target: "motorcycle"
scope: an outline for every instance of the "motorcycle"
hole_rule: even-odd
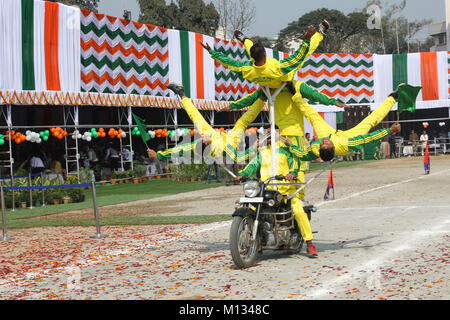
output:
[[[233,261],[238,268],[248,268],[254,265],[259,254],[264,250],[283,250],[289,254],[299,253],[303,245],[304,241],[302,237],[296,221],[294,218],[290,199],[299,191],[304,188],[299,189],[294,194],[288,195],[282,195],[278,191],[267,188],[270,186],[283,185],[301,185],[306,186],[306,183],[271,183],[275,180],[280,181],[286,177],[278,175],[263,181],[256,179],[251,179],[244,181],[244,193],[245,197],[239,199],[236,203],[236,208],[233,214],[233,219],[230,231],[230,248]],[[309,220],[311,220],[311,214],[317,211],[316,207],[304,201],[303,208],[307,215]]]

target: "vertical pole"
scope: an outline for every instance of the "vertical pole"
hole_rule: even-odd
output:
[[[128,128],[129,130],[127,135],[128,135],[130,143],[131,164],[130,166],[132,171],[133,169],[134,171],[134,153],[132,139],[132,115],[131,106],[128,106]]]
[[[437,151],[436,144],[437,142],[435,137],[434,139],[434,146],[435,156],[437,156]]]
[[[29,191],[29,195],[30,203],[29,209],[33,209],[33,202],[32,191],[34,190],[30,189]],[[31,187],[32,185],[31,171],[29,171],[28,176],[28,187]]]
[[[44,195],[45,190],[44,189],[40,189],[42,190],[42,205],[40,206],[45,206],[45,193]],[[44,175],[42,171],[41,174],[41,188],[44,184]]]
[[[94,213],[96,221],[96,227],[97,233],[93,236],[90,237],[93,238],[103,238],[108,236],[105,234],[101,234],[100,229],[99,217],[97,200],[96,195],[95,183],[96,182],[92,181],[91,182],[92,195],[93,199]]]
[[[14,187],[15,183],[14,174],[14,161],[12,153],[12,140],[11,131],[12,129],[9,123],[8,122],[8,127],[9,145],[10,165],[11,183],[11,187]],[[10,211],[15,211],[15,189],[11,190],[12,194],[12,210]]]
[[[80,159],[79,148],[78,136],[77,134],[75,142],[76,154],[76,160],[77,180],[79,184],[80,182],[80,162],[79,164]],[[78,124],[79,126],[78,117],[78,107],[76,104],[74,107],[74,118],[75,130],[78,131]],[[65,127],[65,130],[67,130],[67,127]]]
[[[68,176],[69,172],[69,165],[68,160],[69,162],[68,144],[68,136],[64,137],[65,149],[65,159],[66,173]],[[66,114],[66,106],[63,106],[63,115],[64,127],[66,128],[67,123]]]
[[[4,191],[2,182],[0,180],[0,189],[1,205],[2,217],[3,235],[1,239],[0,237],[0,241],[5,241],[13,239],[13,237],[9,237],[7,236],[6,219],[5,200],[4,197]]]
[[[262,88],[264,92],[268,98],[269,106],[270,117],[271,131],[271,146],[272,168],[272,173],[275,177],[277,170],[278,165],[277,167],[276,147],[277,145],[275,127],[275,107],[274,103],[277,96],[286,85],[286,83],[283,83],[272,95],[270,91],[270,89],[266,86]]]

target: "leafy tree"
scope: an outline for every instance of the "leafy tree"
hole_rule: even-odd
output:
[[[303,15],[299,19],[288,24],[288,26],[280,31],[275,47],[277,50],[287,51],[291,47],[290,43],[300,43],[302,36],[302,31],[308,26],[313,24],[317,28],[322,18],[330,21],[331,27],[326,37],[315,52],[342,53],[369,53],[388,54],[413,52],[417,51],[417,40],[414,40],[414,36],[424,27],[432,22],[426,19],[410,21],[401,15],[408,1],[404,0],[398,5],[392,5],[381,12],[381,28],[377,29],[369,29],[367,25],[370,16],[367,12],[367,8],[372,5],[376,5],[382,10],[381,0],[369,0],[363,10],[352,12],[346,15],[338,10],[331,10],[324,8],[312,11]],[[431,41],[427,40],[426,44],[421,44],[421,52],[430,47]],[[397,44],[397,34],[398,36],[398,47]]]
[[[46,0],[52,2],[57,2],[68,5],[73,6],[77,6],[83,9],[86,9],[95,12],[97,12],[99,0]]]
[[[415,20],[412,21],[400,15],[406,6],[408,0],[404,0],[398,5],[394,4],[386,8],[382,14],[382,24],[383,38],[381,38],[381,29],[371,35],[376,37],[374,39],[374,45],[372,50],[377,53],[395,54],[398,53],[408,53],[408,43],[409,45],[409,52],[418,52],[417,40],[414,40],[414,36],[421,30],[433,21],[429,19]],[[368,0],[366,7],[370,5],[376,5],[381,9],[383,9],[380,0]],[[423,48],[421,44],[421,51],[429,50],[429,40]]]
[[[296,21],[289,23],[288,26],[280,31],[276,46],[278,50],[288,51],[291,42],[300,42],[302,38],[302,32],[310,25],[314,25],[317,29],[320,22],[324,19],[330,22],[331,27],[328,31],[327,36],[322,42],[316,52],[341,52],[347,43],[353,43],[354,49],[361,50],[362,45],[353,41],[353,37],[368,30],[366,23],[369,15],[361,12],[353,12],[347,15],[338,10],[333,10],[322,8],[310,12],[303,15]]]
[[[168,6],[164,0],[139,0],[140,10],[139,22],[143,23],[156,25],[168,28],[186,30],[214,36],[220,17],[212,3],[207,5],[201,0],[184,0],[172,1]]]

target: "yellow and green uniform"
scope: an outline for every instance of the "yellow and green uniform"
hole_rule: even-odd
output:
[[[271,145],[259,149],[256,157],[243,169],[238,172],[239,175],[251,177],[255,175],[259,170],[261,180],[264,181],[273,176],[272,172]],[[306,242],[313,239],[310,223],[306,213],[304,213],[301,195],[299,193],[291,199],[291,205],[294,217],[300,229],[302,236]],[[288,148],[284,143],[280,141],[277,146],[276,159],[278,165],[277,170],[277,175],[297,174],[298,172],[295,168],[295,160]],[[277,191],[284,195],[293,193],[297,190],[295,186],[278,186]],[[295,181],[284,181],[287,182],[293,182]],[[296,182],[303,182],[298,180]]]
[[[201,152],[201,149],[198,144],[202,144],[201,139],[197,139],[190,143],[182,144],[178,145],[173,148],[157,152],[157,156],[158,160],[164,160],[171,159],[174,157],[183,157],[184,155],[203,156],[198,152]],[[249,148],[244,151],[238,151],[231,146],[227,144],[227,151],[223,150],[222,153],[216,154],[210,154],[214,157],[226,157],[237,163],[248,163],[249,159],[253,158],[256,152],[253,148]]]
[[[243,152],[236,152],[237,148],[243,137],[248,126],[255,120],[264,104],[262,100],[258,99],[253,106],[248,109],[238,120],[233,127],[227,134],[217,131],[213,128],[209,124],[194,105],[189,98],[185,97],[181,101],[183,107],[199,132],[202,137],[207,136],[211,136],[211,155],[214,157],[220,157],[225,156],[229,159],[237,163],[242,163],[249,159],[252,153],[250,149]],[[186,148],[192,151],[196,146],[191,144],[175,147],[183,153]],[[163,152],[167,156],[169,150],[174,152],[174,149],[170,149]],[[177,154],[177,149],[173,154]]]
[[[273,58],[266,58],[266,63],[261,66],[256,66],[253,60],[244,62],[237,61],[221,53],[211,49],[210,51],[211,57],[219,62],[229,69],[236,72],[240,73],[242,77],[252,82],[258,83],[262,86],[267,86],[274,89],[279,88],[282,82],[292,81],[297,70],[302,67],[305,61],[317,48],[323,39],[323,35],[317,31],[312,37],[310,41],[304,40],[298,50],[293,54],[287,58],[282,60],[278,60]],[[252,40],[245,39],[244,44],[248,54],[253,44]]]
[[[305,149],[299,148],[295,145],[291,145],[290,151],[301,161],[310,161],[319,158],[320,141],[327,137],[332,141],[335,147],[335,155],[346,155],[355,151],[361,150],[365,144],[380,140],[391,133],[389,129],[381,129],[369,134],[368,133],[371,129],[379,124],[388,114],[397,101],[392,97],[387,98],[378,108],[356,126],[354,128],[344,131],[336,130],[325,122],[325,120],[303,99],[300,94],[296,94],[293,98],[295,104],[301,110],[308,121],[313,127],[319,139],[311,144],[309,148]]]
[[[292,99],[292,95],[288,89],[284,88],[275,99],[275,123],[279,129],[282,136],[289,140],[298,147],[303,150],[306,149],[304,122],[304,115],[302,110],[296,106]],[[312,88],[302,81],[293,81],[298,93],[311,101],[318,102],[325,105],[335,105],[338,101]],[[298,179],[302,182],[305,182],[304,174],[307,170],[308,166],[308,162],[297,162],[297,158],[295,166],[299,169]],[[243,102],[242,107],[248,106],[248,103],[253,103],[260,100],[259,98],[261,94],[260,90],[248,96],[248,100]],[[303,197],[305,192],[305,188],[299,193]],[[231,107],[240,105],[238,102],[231,105]],[[260,103],[260,111],[264,107]]]

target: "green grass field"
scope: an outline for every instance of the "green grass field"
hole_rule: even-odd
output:
[[[40,227],[47,226],[90,226],[95,225],[92,196],[92,191],[88,189],[82,191],[85,195],[85,201],[80,203],[75,203],[56,205],[48,205],[44,207],[36,207],[32,209],[17,209],[13,212],[7,209],[7,229]],[[96,188],[97,198],[97,202],[99,207],[124,203],[140,200],[150,199],[164,196],[222,186],[225,183],[216,183],[208,184],[204,182],[175,182],[169,179],[163,179],[157,180],[153,180],[137,184],[121,184],[101,186]],[[100,218],[100,225],[137,225],[170,224],[207,223],[227,220],[231,219],[231,215],[207,215],[203,216],[128,216],[124,217],[116,216]],[[55,214],[83,209],[92,209],[92,218],[75,218],[47,217]],[[346,167],[356,165],[361,165],[372,161],[351,161],[349,162],[340,162],[334,165],[333,168]],[[323,164],[319,163],[310,163],[310,170],[315,171],[323,168]],[[38,217],[45,217],[45,219],[32,219]],[[0,225],[2,227],[1,220]]]

